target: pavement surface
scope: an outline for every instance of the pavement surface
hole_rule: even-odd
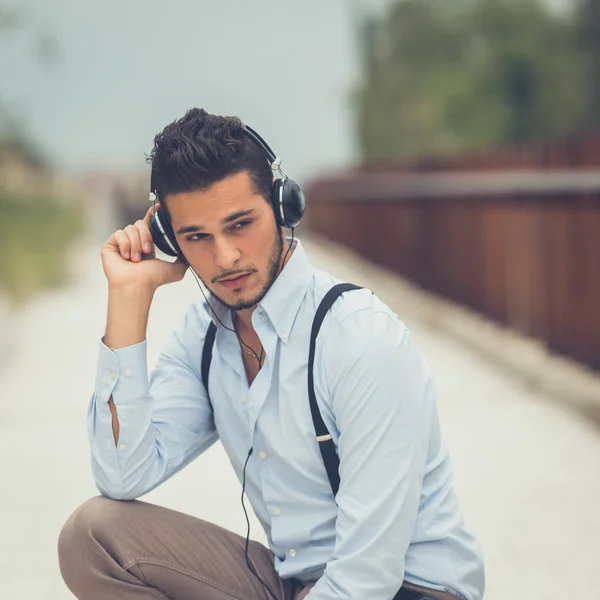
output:
[[[406,321],[437,375],[441,421],[455,467],[456,483],[468,526],[479,536],[486,554],[487,600],[528,599],[600,598],[600,435],[597,428],[580,415],[510,376],[475,350],[423,323],[390,282],[391,277],[354,258],[313,240],[303,240],[314,264],[343,278],[372,288]],[[106,287],[100,264],[99,238],[77,247],[73,285],[41,295],[15,316],[11,326],[16,335],[0,372],[0,455],[4,469],[0,497],[0,598],[24,600],[73,600],[59,575],[55,544],[63,523],[77,506],[97,493],[91,476],[85,425],[86,411],[94,380],[98,341],[103,333],[106,305]],[[144,498],[209,520],[244,535],[245,522],[239,498],[240,487],[221,446],[217,444],[174,478]],[[192,301],[201,296],[189,273],[181,283],[158,290],[151,312],[148,335],[151,366],[168,333]],[[256,519],[252,517],[252,538],[265,540]]]

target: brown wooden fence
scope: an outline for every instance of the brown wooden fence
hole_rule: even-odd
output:
[[[386,165],[313,182],[306,190],[309,204],[307,219],[309,228],[358,251],[366,257],[409,278],[425,288],[474,309],[522,333],[545,340],[552,350],[571,356],[600,370],[600,142],[587,141],[585,147],[574,144],[521,152],[510,160],[467,161],[423,162],[410,173],[410,168]]]

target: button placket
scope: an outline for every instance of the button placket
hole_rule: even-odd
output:
[[[281,498],[278,491],[277,486],[273,481],[273,474],[270,463],[271,458],[269,452],[265,450],[263,444],[265,440],[261,434],[255,429],[253,440],[253,446],[259,451],[255,453],[258,460],[256,465],[257,471],[257,475],[261,482],[261,497],[268,514],[272,518],[282,515],[282,510],[278,502]]]

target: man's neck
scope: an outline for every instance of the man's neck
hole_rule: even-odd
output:
[[[252,320],[252,315],[257,306],[256,304],[250,308],[234,311],[233,320],[235,328],[239,331],[243,331],[253,329]]]

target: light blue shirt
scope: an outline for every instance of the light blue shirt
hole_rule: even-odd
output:
[[[266,533],[279,577],[318,582],[306,598],[310,600],[391,600],[404,581],[454,593],[469,600],[481,599],[484,588],[483,562],[479,544],[464,525],[453,483],[451,463],[439,428],[434,381],[405,324],[368,289],[346,292],[326,315],[317,342],[314,373],[316,400],[339,453],[341,484],[335,501],[315,437],[307,390],[307,367],[310,331],[318,303],[338,279],[312,267],[299,240],[289,261],[253,314],[252,322],[266,353],[265,363],[249,387],[237,336],[218,324],[209,381],[212,412],[201,378],[201,356],[205,334],[212,317],[204,300],[193,304],[166,344],[148,381],[146,342],[113,351],[101,344],[96,384],[88,415],[93,471],[100,493],[116,499],[136,499],[168,479],[220,439],[240,480],[250,446],[254,448],[246,473],[247,496]],[[108,403],[111,394],[119,412],[120,436],[115,447]],[[211,304],[225,325],[232,328],[231,312],[212,299]]]

